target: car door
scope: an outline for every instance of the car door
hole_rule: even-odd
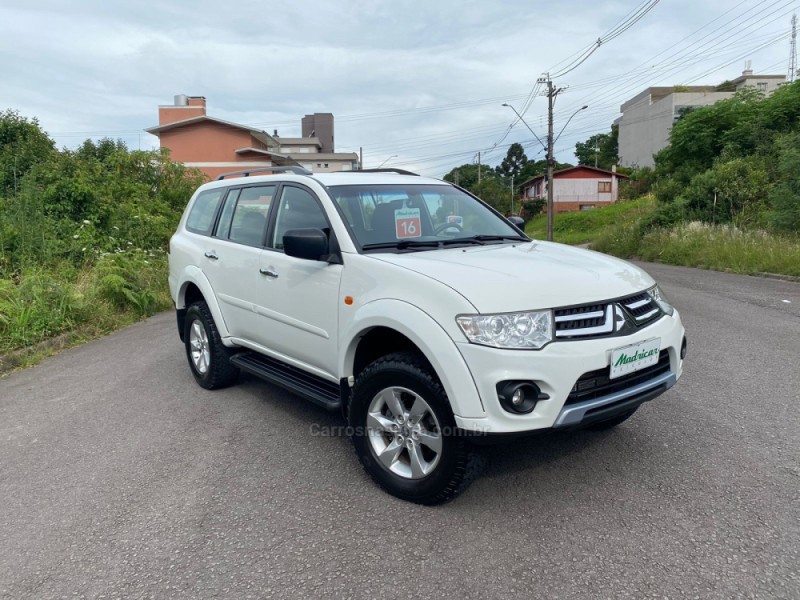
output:
[[[277,188],[276,184],[234,187],[230,189],[220,212],[213,236],[208,241],[208,248],[205,253],[206,264],[204,270],[213,288],[229,333],[234,337],[261,344],[265,341],[256,325],[258,320],[259,286],[261,282],[260,267],[260,255],[264,247],[272,200]]]
[[[264,303],[257,309],[266,322],[264,328],[269,339],[267,347],[292,360],[313,368],[335,379],[337,366],[338,305],[339,288],[343,266],[322,261],[314,261],[287,256],[283,250],[283,236],[289,229],[304,228],[319,228],[331,235],[330,224],[317,197],[307,188],[298,184],[284,184],[273,212],[267,247],[261,254],[260,265]]]

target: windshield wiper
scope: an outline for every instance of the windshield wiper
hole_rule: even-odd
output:
[[[440,241],[443,246],[455,244],[470,244],[485,245],[485,241],[481,240],[479,235],[474,237],[460,238],[454,238]]]
[[[520,241],[530,241],[528,238],[516,235],[495,235],[479,234],[468,239],[483,241],[501,241],[505,240]]]
[[[362,246],[362,250],[382,249],[387,248],[405,249],[426,248],[439,248],[439,241],[401,240],[399,240],[401,241],[374,243],[366,244]]]

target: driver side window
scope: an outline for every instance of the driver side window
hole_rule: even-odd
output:
[[[322,229],[326,234],[330,233],[329,225],[324,213],[316,198],[309,192],[302,188],[287,185],[283,188],[277,214],[276,221],[270,247],[279,250],[283,250],[283,237],[288,230],[306,228],[315,228]]]

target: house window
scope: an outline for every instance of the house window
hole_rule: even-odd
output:
[[[324,163],[324,168],[329,168],[329,164],[328,163]]]
[[[759,91],[766,92],[767,90],[767,83],[765,82],[758,82],[757,85]]]
[[[598,193],[611,193],[611,185],[612,185],[610,181],[601,181],[599,182],[598,183]]]
[[[583,204],[579,205],[579,211],[585,211],[594,209],[596,207],[593,205],[588,205]]]

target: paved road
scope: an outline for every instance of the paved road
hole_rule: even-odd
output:
[[[12,598],[98,597],[233,598],[280,596],[411,597],[799,598],[800,587],[800,284],[670,267],[648,265],[681,311],[690,335],[690,361],[679,385],[614,432],[546,435],[491,449],[488,471],[460,499],[443,507],[425,508],[395,500],[373,487],[361,470],[346,438],[312,436],[312,426],[341,425],[341,421],[278,389],[250,378],[224,392],[205,392],[193,384],[169,313],[159,316],[0,380],[0,596]]]

